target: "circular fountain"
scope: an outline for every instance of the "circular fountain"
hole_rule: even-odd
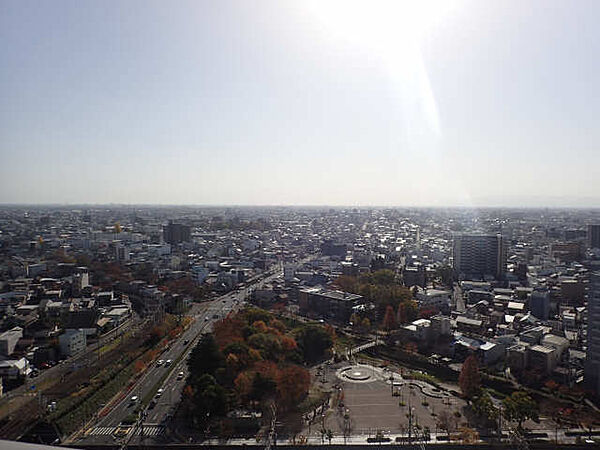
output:
[[[353,366],[345,367],[338,372],[338,376],[343,379],[348,381],[361,382],[372,381],[372,368],[368,366],[355,365]]]

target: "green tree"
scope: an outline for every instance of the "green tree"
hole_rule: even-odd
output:
[[[296,341],[302,353],[304,360],[309,363],[314,363],[323,359],[327,351],[332,347],[333,343],[331,335],[321,326],[313,324],[309,324],[299,329],[296,333]]]
[[[507,397],[503,400],[504,415],[508,420],[517,422],[520,430],[524,421],[530,419],[537,421],[539,416],[539,408],[536,402],[524,391],[516,391],[511,394],[511,396]]]
[[[252,387],[250,395],[250,399],[258,402],[262,402],[266,404],[269,400],[273,399],[276,395],[277,388],[277,384],[276,380],[266,373],[257,372],[254,377],[252,384]]]
[[[382,269],[374,272],[372,275],[373,284],[382,285],[391,285],[395,283],[395,274],[392,270]]]
[[[459,385],[463,393],[468,399],[472,399],[479,391],[481,387],[481,383],[479,371],[479,367],[477,359],[474,355],[470,355],[463,363],[459,379]]]
[[[370,322],[369,318],[365,317],[361,324],[361,325],[365,332],[367,332],[370,330],[371,326],[371,320]]]
[[[478,416],[482,418],[486,421],[488,425],[497,421],[499,415],[499,411],[497,407],[495,407],[493,402],[489,394],[486,390],[480,390],[480,393],[473,399],[472,406],[473,410]]]
[[[407,322],[412,322],[418,318],[419,313],[419,309],[417,303],[413,300],[407,300],[403,302],[405,311],[405,314]]]
[[[194,388],[201,376],[207,374],[215,377],[218,370],[225,367],[225,358],[219,349],[215,340],[212,334],[204,334],[196,346],[192,351],[188,360],[188,364],[190,383]]]
[[[218,384],[215,378],[208,374],[204,374],[196,379],[192,387],[191,412],[195,420],[201,424],[205,424],[211,420],[211,418],[224,416],[228,409],[228,399],[226,390]]]
[[[454,269],[450,266],[443,266],[436,269],[435,276],[440,279],[443,284],[447,286],[451,286],[455,280],[455,274]]]

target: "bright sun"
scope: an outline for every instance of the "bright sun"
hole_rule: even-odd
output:
[[[393,95],[400,112],[399,125],[404,126],[405,140],[409,143],[422,143],[424,135],[435,141],[441,134],[438,111],[434,92],[431,85],[421,50],[422,39],[466,0],[362,0],[305,0],[310,12],[321,25],[324,32],[332,39],[347,42],[379,56],[388,73]]]
[[[374,0],[370,1],[350,0],[307,0],[308,8],[334,38],[347,40],[360,45],[367,45],[378,51],[386,51],[391,48],[398,48],[398,40],[408,41],[412,44],[418,43],[422,36],[426,33],[459,4],[461,0],[416,0],[412,1],[402,0]]]

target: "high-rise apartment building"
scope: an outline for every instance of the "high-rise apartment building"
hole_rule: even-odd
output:
[[[191,231],[190,226],[174,223],[171,220],[167,225],[163,227],[163,233],[164,241],[169,244],[176,245],[183,242],[187,242],[191,240]]]
[[[600,393],[600,272],[594,272],[590,274],[590,279],[588,295],[587,326],[587,350],[584,377],[586,387],[590,390],[597,394]]]
[[[590,248],[600,248],[600,224],[590,224],[592,225],[588,225],[588,233],[587,231],[588,244]]]
[[[531,293],[530,304],[530,310],[533,315],[537,318],[541,320],[548,320],[550,311],[550,292],[545,289],[536,289]]]
[[[455,235],[453,249],[453,267],[458,276],[462,279],[482,279],[488,277],[493,277],[497,279],[503,279],[506,271],[506,244],[501,234],[468,234],[464,233]]]

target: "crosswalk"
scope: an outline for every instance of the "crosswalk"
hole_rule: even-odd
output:
[[[114,433],[117,427],[94,427],[89,433],[89,435],[96,436],[105,435],[109,435]]]
[[[111,427],[94,427],[89,433],[90,436],[103,436],[114,435],[117,431],[120,428],[123,435],[128,434],[133,428]],[[161,425],[144,425],[143,427],[139,427],[135,430],[136,435],[142,435],[147,437],[158,436],[162,435],[165,431],[165,427]]]
[[[163,434],[165,430],[165,427],[160,425],[146,425],[142,427],[144,428],[138,428],[136,434],[141,435],[143,432],[143,436],[158,436]]]

